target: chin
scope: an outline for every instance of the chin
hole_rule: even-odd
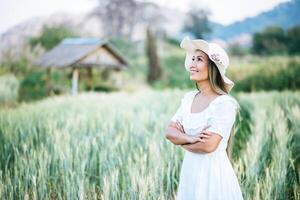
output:
[[[197,81],[201,80],[200,79],[196,77],[192,76],[190,76],[190,80]]]

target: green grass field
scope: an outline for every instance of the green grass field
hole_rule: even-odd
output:
[[[83,93],[77,96],[58,96],[27,104],[23,103],[16,108],[0,109],[0,199],[173,199],[176,192],[183,153],[182,149],[172,144],[164,138],[164,129],[177,108],[181,97],[187,91],[175,90],[157,91],[145,90],[140,92],[132,93],[119,92],[113,93]],[[300,92],[276,92],[238,93],[236,97],[242,108],[241,112],[237,119],[236,132],[232,146],[232,163],[239,180],[245,199],[300,199],[300,188],[299,184],[300,164]]]

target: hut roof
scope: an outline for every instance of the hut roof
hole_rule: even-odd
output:
[[[79,67],[94,66],[103,66],[115,68],[123,68],[128,66],[127,60],[123,57],[110,45],[106,41],[96,38],[67,38],[62,41],[59,44],[36,60],[34,63],[35,64],[45,67],[58,67],[75,66]],[[92,59],[91,57],[98,52],[98,55],[101,48],[104,53],[103,48],[106,54],[110,56],[110,60],[114,59],[114,62],[103,62],[99,57]]]

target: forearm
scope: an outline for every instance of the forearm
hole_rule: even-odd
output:
[[[196,153],[209,153],[213,151],[211,147],[212,146],[204,142],[197,142],[192,144],[187,144],[181,145],[183,148],[191,152]]]
[[[174,144],[176,145],[189,144],[189,139],[188,141],[189,136],[187,134],[183,133],[176,128],[174,127],[168,127],[165,134],[166,138]]]

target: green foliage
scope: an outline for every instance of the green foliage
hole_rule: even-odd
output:
[[[263,90],[296,90],[300,88],[300,62],[296,61],[290,61],[287,67],[278,68],[277,70],[272,70],[271,66],[267,66],[264,68],[260,68],[257,72],[250,75],[244,79],[240,80],[236,82],[235,91],[245,91],[247,92]]]
[[[257,33],[254,34],[253,39],[253,45],[252,49],[253,53],[262,55],[271,54],[281,54],[286,52],[286,45],[287,39],[285,35],[284,31],[281,27],[273,26],[269,26],[271,27],[267,27],[264,31]]]
[[[35,70],[28,73],[21,82],[20,86],[19,95],[19,100],[24,101],[37,100],[47,96],[47,76],[46,71],[41,71]]]
[[[298,26],[293,27],[288,30],[287,35],[289,41],[288,42],[288,50],[290,54],[293,54],[300,53],[300,25]]]
[[[25,57],[22,57],[18,58],[14,58],[6,59],[0,63],[0,67],[3,72],[0,73],[9,73],[13,74],[17,76],[22,76],[22,75],[27,73],[30,70],[31,66],[29,59]]]
[[[118,88],[115,87],[110,84],[101,83],[103,84],[98,84],[94,86],[93,90],[96,91],[107,92],[118,91]]]
[[[174,88],[178,88],[185,89],[190,88],[194,86],[192,82],[192,81],[189,80],[189,75],[187,71],[185,70],[184,65],[184,55],[178,56],[180,55],[169,55],[163,58],[163,65],[165,70],[166,78],[165,77],[166,85],[169,87]]]
[[[264,55],[279,54],[283,54],[287,53],[292,54],[299,54],[300,52],[300,26],[296,26],[291,28],[286,31],[285,32],[283,28],[275,26],[269,26],[271,27],[267,27],[264,31],[256,33],[253,36],[253,41],[252,52],[255,54]]]
[[[44,26],[41,35],[37,37],[33,37],[29,39],[29,44],[33,47],[37,45],[37,44],[41,44],[46,50],[50,50],[51,49],[55,46],[62,40],[67,37],[75,37],[76,35],[66,27],[61,25],[59,26],[52,26],[54,27]]]

